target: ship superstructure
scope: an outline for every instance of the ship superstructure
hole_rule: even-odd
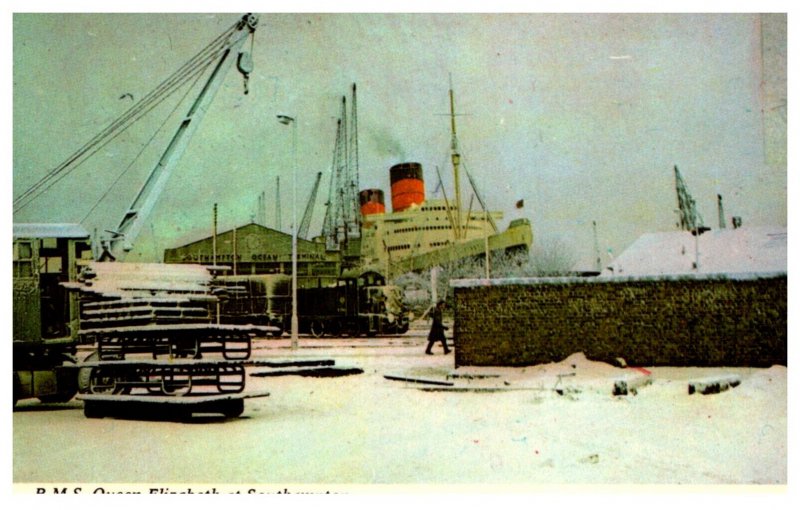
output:
[[[386,213],[383,191],[376,189],[363,190],[359,195],[362,218],[361,241],[362,264],[383,272],[390,277],[410,271],[422,270],[468,257],[484,255],[488,252],[528,250],[532,242],[531,224],[525,219],[513,220],[505,232],[498,232],[497,222],[503,219],[503,212],[488,210],[471,177],[466,173],[478,204],[474,210],[472,199],[466,212],[462,205],[460,184],[461,158],[456,132],[454,99],[452,87],[450,93],[451,141],[451,158],[455,188],[455,194],[449,199],[445,192],[442,199],[426,199],[422,164],[415,162],[398,163],[390,168],[392,213]]]
[[[462,224],[457,233],[452,224],[458,213],[456,205],[445,198],[425,199],[424,193],[418,193],[413,201],[408,202],[408,192],[393,193],[399,188],[394,182],[392,200],[392,213],[386,213],[383,201],[383,193],[379,190],[365,190],[361,192],[362,229],[361,246],[363,264],[393,276],[410,271],[423,270],[436,265],[448,263],[463,258],[484,254],[488,246],[489,251],[527,250],[533,240],[528,220],[514,220],[505,232],[495,233],[493,224],[503,219],[503,212],[475,210],[462,213]],[[414,179],[419,189],[423,189],[422,168],[418,163],[404,163],[390,168],[393,176],[406,171],[409,167],[417,169],[418,176],[406,180]]]

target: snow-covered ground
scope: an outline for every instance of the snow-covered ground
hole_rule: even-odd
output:
[[[240,484],[361,491],[390,487],[415,489],[469,484],[472,488],[525,487],[560,484],[787,484],[787,370],[782,365],[764,369],[646,367],[652,380],[634,395],[612,396],[615,379],[644,376],[644,371],[591,361],[578,352],[561,362],[524,368],[453,368],[453,355],[444,356],[438,345],[433,356],[425,356],[422,333],[394,339],[337,341],[301,339],[301,348],[293,354],[286,339],[259,341],[256,357],[317,359],[333,358],[339,366],[362,367],[364,374],[336,378],[284,377],[250,377],[247,390],[270,390],[270,397],[248,400],[242,419],[199,417],[188,423],[84,418],[80,401],[48,406],[24,401],[13,417],[13,479],[15,483]],[[741,385],[713,395],[688,394],[689,381],[722,374],[738,375]],[[454,384],[446,386],[387,380],[385,374]]]

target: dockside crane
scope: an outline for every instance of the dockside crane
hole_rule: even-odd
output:
[[[682,230],[698,233],[708,230],[708,227],[703,226],[703,220],[696,208],[696,204],[687,187],[676,164],[674,168],[678,206],[679,221],[678,226]]]
[[[322,172],[318,172],[307,204],[297,234],[299,238],[306,239],[310,225],[317,196],[318,190],[322,175]]]
[[[246,41],[251,40],[259,19],[255,14],[246,14],[150,92],[133,105],[104,129],[14,200],[14,213],[31,204],[52,186],[67,176],[75,169],[184,85],[201,77],[209,69],[213,70],[162,155],[114,230],[107,230],[112,236],[103,241],[99,256],[100,260],[121,260],[129,252],[155,206],[171,175],[230,68],[235,64],[244,78],[244,94],[248,93],[248,80],[252,67],[252,58],[249,52],[241,50]]]
[[[329,183],[328,198],[326,202],[326,211],[323,224],[322,235],[324,237],[327,249],[331,250],[338,249],[339,245],[337,222],[338,202],[338,195],[336,191],[338,187],[339,163],[341,150],[342,126],[342,120],[341,118],[337,120],[336,134],[332,159],[331,171]]]
[[[325,219],[322,234],[325,239],[328,249],[341,249],[347,247],[349,240],[360,237],[361,218],[358,200],[359,177],[356,93],[356,84],[352,85],[353,98],[350,116],[348,123],[347,102],[346,97],[342,95],[341,114],[337,122],[336,140],[334,145],[332,171]]]
[[[138,193],[117,227],[111,233],[111,237],[103,242],[101,260],[120,260],[130,251],[144,224],[145,220],[153,210],[174,169],[184,153],[191,139],[230,68],[236,63],[245,80],[245,94],[248,93],[247,83],[252,67],[252,58],[248,52],[241,50],[242,46],[253,35],[258,22],[258,16],[248,13],[240,19],[228,35],[223,35],[215,54],[216,60],[209,60],[214,67],[213,71],[190,108],[163,154]]]
[[[347,184],[349,187],[349,193],[347,199],[352,212],[352,221],[350,227],[355,236],[360,236],[361,226],[361,217],[358,198],[359,188],[359,161],[358,138],[357,96],[356,92],[357,88],[355,83],[352,83],[352,90],[351,113],[350,120],[351,124],[349,142],[349,163],[347,179]]]

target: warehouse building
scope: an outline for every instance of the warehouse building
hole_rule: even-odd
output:
[[[267,274],[291,274],[292,264],[292,235],[254,223],[219,233],[214,237],[209,237],[195,241],[185,245],[164,250],[164,263],[178,263],[227,266],[226,274],[230,275]],[[326,244],[297,238],[297,258],[298,276],[338,276],[341,269],[341,258],[339,252],[326,250]]]

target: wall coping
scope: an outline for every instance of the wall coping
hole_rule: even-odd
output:
[[[652,275],[644,276],[640,275],[628,276],[621,275],[588,277],[571,276],[563,277],[523,277],[483,279],[458,279],[449,281],[452,288],[465,288],[495,286],[526,285],[550,285],[608,283],[642,282],[679,281],[749,281],[787,277],[788,272],[778,271],[776,272],[709,273],[695,274],[691,273],[681,274]]]

